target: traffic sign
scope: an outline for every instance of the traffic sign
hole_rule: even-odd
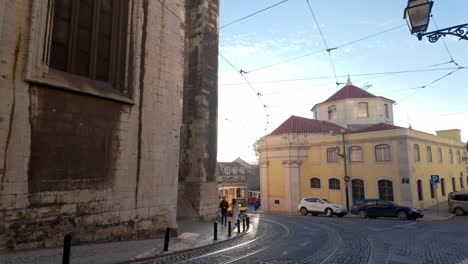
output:
[[[350,177],[349,176],[345,176],[344,179],[345,182],[349,182],[350,181]]]
[[[430,180],[432,184],[438,184],[440,181],[440,176],[438,175],[431,175],[431,179]]]

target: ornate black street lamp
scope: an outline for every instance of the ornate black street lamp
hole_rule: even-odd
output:
[[[416,34],[419,40],[422,40],[423,36],[427,36],[430,43],[435,43],[441,36],[451,35],[459,37],[461,39],[468,40],[468,24],[463,24],[434,31],[426,32],[429,23],[429,19],[431,15],[432,5],[433,7],[433,1],[427,0],[408,0],[408,3],[404,13],[404,17],[406,20],[410,30],[411,34]]]

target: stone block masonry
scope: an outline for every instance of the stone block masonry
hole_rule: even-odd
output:
[[[0,248],[22,248],[60,246],[66,233],[81,241],[105,241],[153,237],[161,235],[166,227],[177,229],[176,217],[179,185],[179,152],[207,157],[196,167],[189,168],[190,175],[203,180],[187,189],[182,197],[198,197],[198,216],[212,217],[215,207],[216,189],[210,175],[216,160],[216,121],[217,37],[218,1],[188,1],[187,7],[184,0],[164,1],[138,0],[129,1],[128,40],[124,69],[119,80],[125,80],[125,91],[110,91],[100,88],[101,84],[79,77],[56,79],[50,77],[55,70],[48,67],[49,45],[45,45],[53,17],[49,11],[51,0],[0,1],[0,111]],[[186,15],[199,9],[202,15],[209,8],[211,13],[203,15],[197,22],[211,26],[202,28],[207,37],[205,46],[196,47],[209,61],[199,65],[203,70],[196,83],[186,79],[189,48],[186,44],[188,29],[199,27],[190,21],[185,21]],[[199,91],[209,90],[210,94],[198,108],[203,115],[195,117],[182,111],[187,99],[193,103],[186,91],[194,83]],[[204,139],[197,144],[184,145],[187,149],[180,150],[182,119],[197,121],[195,134],[204,135]],[[213,55],[203,51],[215,47]]]

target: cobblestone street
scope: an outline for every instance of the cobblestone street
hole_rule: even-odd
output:
[[[192,244],[193,251],[182,248],[174,248],[175,251],[184,249],[180,253],[151,257],[151,240],[98,244],[72,248],[72,263],[126,263],[147,264],[170,263],[383,263],[388,264],[417,263],[445,263],[464,264],[468,263],[468,217],[456,217],[440,221],[405,221],[384,218],[372,219],[362,219],[350,216],[342,218],[292,214],[273,214],[260,213],[250,214],[253,227],[244,235],[233,239],[196,248],[201,245]],[[44,250],[10,253],[0,255],[0,263],[60,263],[61,248],[49,250]],[[139,249],[138,257],[149,258],[138,260],[125,260],[122,256],[134,256]],[[227,230],[220,229],[221,234]]]
[[[468,263],[468,217],[457,217],[443,221],[402,221],[394,219],[363,219],[347,217],[341,219],[334,217],[333,218],[308,216],[269,214],[259,214],[252,217],[258,225],[258,229],[241,238],[227,243],[168,257],[140,262],[141,264],[166,263],[385,263],[392,264],[411,263]]]

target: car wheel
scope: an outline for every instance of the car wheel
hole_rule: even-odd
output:
[[[397,215],[400,220],[404,220],[408,219],[408,215],[407,213],[403,211],[399,211]]]
[[[463,209],[458,207],[458,209],[457,207],[454,211],[457,216],[461,216],[465,214],[463,213],[465,213]]]
[[[308,213],[307,209],[304,207],[303,206],[300,210],[301,215],[306,216]]]
[[[365,210],[360,210],[359,212],[359,216],[362,218],[367,218],[367,214]]]
[[[325,215],[329,217],[332,217],[333,215],[333,210],[329,208],[328,207],[325,211]]]

